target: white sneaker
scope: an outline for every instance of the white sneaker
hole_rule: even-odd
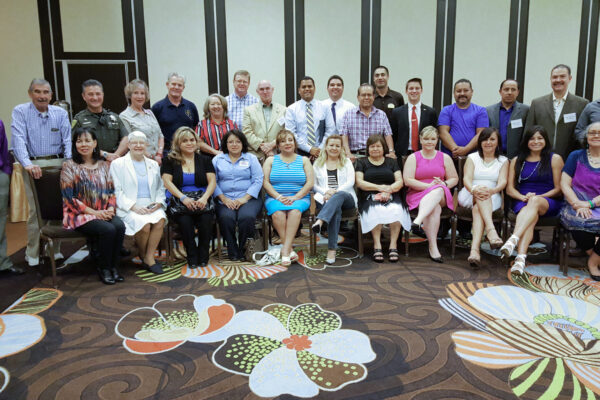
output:
[[[54,258],[55,260],[59,260],[64,259],[64,255],[63,257],[62,253],[58,252],[54,254]]]
[[[25,260],[28,264],[31,267],[38,266],[39,264],[39,257],[33,258],[31,258],[26,255],[25,256]]]

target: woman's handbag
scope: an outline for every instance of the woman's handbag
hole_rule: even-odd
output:
[[[209,197],[205,207],[201,209],[190,210],[181,202],[179,198],[172,196],[169,200],[167,208],[167,214],[171,217],[181,215],[199,215],[208,212],[212,212],[214,209],[214,205],[212,197]],[[199,190],[197,191],[183,192],[184,195],[191,199],[195,201],[199,199],[204,195],[205,191]]]

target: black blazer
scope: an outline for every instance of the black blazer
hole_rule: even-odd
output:
[[[206,187],[208,184],[206,173],[215,173],[215,171],[211,159],[206,155],[195,153],[194,160],[195,164],[195,168],[194,172],[195,176],[195,185],[198,187]],[[163,161],[161,168],[161,175],[165,173],[169,174],[173,176],[173,184],[180,190],[183,185],[183,172],[181,164],[166,157]]]
[[[390,119],[390,125],[392,130],[396,154],[398,156],[406,155],[409,153],[410,145],[410,121],[408,117],[408,103],[396,108],[392,112]],[[419,132],[424,128],[428,126],[432,126],[437,128],[438,120],[438,114],[435,109],[427,105],[421,104],[421,113],[419,123]]]

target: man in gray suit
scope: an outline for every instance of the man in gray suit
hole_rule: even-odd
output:
[[[502,142],[502,153],[511,158],[517,155],[520,142],[524,129],[525,123],[529,109],[529,106],[516,101],[519,94],[519,89],[518,82],[513,79],[506,79],[501,83],[499,92],[501,96],[501,101],[486,108],[491,127],[498,129]]]
[[[559,64],[552,69],[551,74],[551,84],[553,93],[537,98],[532,101],[525,125],[525,131],[536,125],[542,125],[546,129],[553,148],[555,152],[565,159],[570,152],[578,147],[574,133],[577,121],[588,101],[587,99],[580,97],[568,92],[568,86],[572,78],[570,66]]]

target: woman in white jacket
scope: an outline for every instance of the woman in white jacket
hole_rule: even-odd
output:
[[[342,137],[338,135],[331,135],[326,140],[324,149],[314,164],[315,180],[314,189],[315,193],[315,199],[322,207],[312,228],[313,232],[320,233],[323,223],[328,223],[328,251],[326,261],[329,265],[335,262],[338,234],[343,210],[356,208],[357,198],[354,189],[355,173],[351,160],[346,157],[342,142]]]
[[[147,138],[145,134],[139,131],[134,131],[128,135],[129,147],[129,153],[124,156],[113,161],[110,167],[110,173],[114,183],[117,206],[117,214],[125,224],[126,229],[125,235],[134,236],[143,265],[155,274],[163,274],[162,265],[155,260],[154,256],[162,235],[166,217],[165,187],[161,178],[158,162],[144,156],[147,144]]]

